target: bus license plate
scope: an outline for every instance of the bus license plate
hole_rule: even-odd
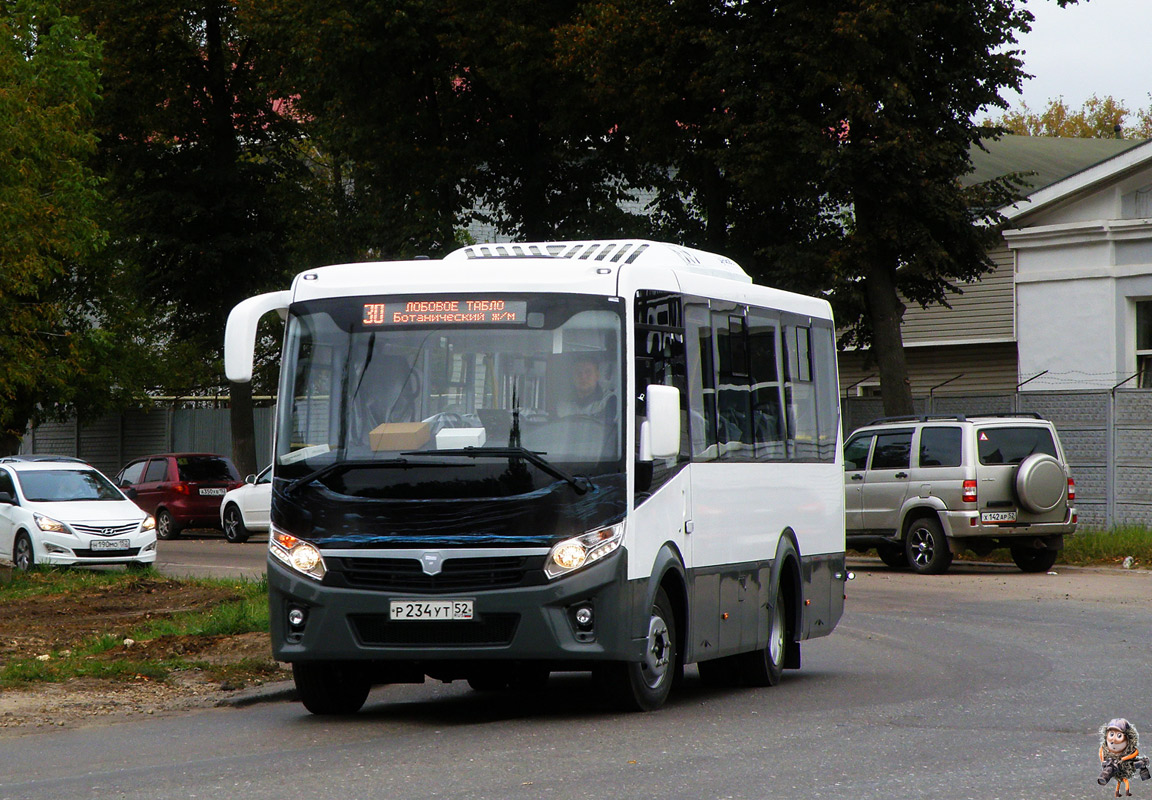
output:
[[[473,620],[473,600],[443,600],[433,601],[393,600],[390,604],[390,618],[395,621],[420,620]]]
[[[1004,511],[981,511],[981,523],[1009,523],[1017,521],[1017,510],[1006,510]]]
[[[91,550],[107,550],[111,551],[120,550],[126,550],[130,548],[130,543],[128,539],[101,539],[91,541]]]

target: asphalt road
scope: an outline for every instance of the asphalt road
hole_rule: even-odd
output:
[[[959,566],[943,577],[923,577],[857,565],[844,620],[832,636],[805,644],[803,668],[772,689],[714,690],[701,686],[693,671],[666,708],[651,714],[620,714],[605,707],[584,675],[554,676],[544,693],[532,696],[477,694],[461,683],[378,688],[360,715],[343,721],[313,717],[292,701],[217,709],[55,732],[0,736],[0,798],[149,798],[231,798],[291,800],[306,798],[621,798],[956,798],[1105,798],[1113,792],[1097,785],[1097,727],[1119,714],[1152,732],[1151,620],[1152,574],[1141,572],[1062,571],[1057,575],[1024,575],[1009,567]],[[1133,797],[1152,797],[1152,783],[1134,782]],[[216,549],[190,539],[186,544],[198,556]],[[244,553],[256,546],[220,545]]]
[[[190,530],[183,532],[179,538],[158,542],[157,567],[162,573],[177,577],[198,576],[234,578],[238,577],[257,578],[264,574],[268,547],[268,537],[266,533],[254,533],[248,541],[242,544],[229,544],[219,531]]]

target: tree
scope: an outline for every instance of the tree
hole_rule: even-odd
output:
[[[282,0],[246,5],[253,29],[278,45],[273,57],[285,64],[279,93],[294,97],[309,139],[328,165],[344,238],[341,250],[345,257],[401,257],[439,254],[459,244],[464,224],[479,218],[522,240],[649,232],[648,217],[621,211],[620,202],[637,183],[607,136],[614,123],[592,101],[580,76],[556,65],[557,27],[572,17],[580,0],[436,0],[407,0],[386,4],[368,4],[346,0]]]
[[[54,0],[2,0],[0,18],[0,353],[0,454],[15,453],[28,423],[93,409],[114,393],[117,381],[123,378],[115,334],[99,325],[107,319],[97,300],[104,296],[97,286],[90,294],[76,265],[99,248],[105,236],[97,221],[100,204],[98,181],[86,163],[97,146],[91,118],[98,98],[97,41],[82,33],[76,20],[61,13]]]
[[[1025,102],[1018,108],[1008,111],[995,121],[986,124],[1000,127],[1013,134],[1019,135],[1082,138],[1152,138],[1152,106],[1135,112],[1134,126],[1127,121],[1133,114],[1124,104],[1109,95],[1102,99],[1093,94],[1078,111],[1071,109],[1062,97],[1049,100],[1043,112],[1033,112]]]
[[[1014,0],[967,0],[950,4],[926,0],[839,0],[821,5],[799,0],[715,5],[705,0],[599,0],[586,5],[579,22],[566,31],[571,62],[584,71],[621,120],[619,135],[668,167],[675,178],[661,195],[667,221],[678,222],[685,237],[736,256],[762,279],[794,288],[831,290],[841,326],[850,328],[846,341],[870,348],[877,361],[887,414],[911,413],[912,405],[900,329],[904,308],[899,295],[921,304],[944,303],[958,281],[975,279],[992,267],[986,251],[1000,219],[994,210],[1012,197],[1016,186],[1009,177],[966,191],[959,180],[970,171],[969,149],[997,132],[972,122],[982,107],[1006,107],[998,92],[1019,87],[1025,75],[1014,45],[1033,17]]]
[[[260,43],[239,28],[235,5],[227,0],[74,0],[77,12],[104,43],[105,98],[97,121],[101,139],[98,164],[107,181],[114,212],[109,227],[119,268],[133,278],[135,295],[152,320],[150,344],[164,356],[165,368],[157,376],[157,387],[175,395],[216,393],[223,385],[220,359],[226,315],[239,300],[272,287],[280,289],[306,249],[312,212],[293,120],[284,114],[256,66]],[[233,457],[242,472],[256,472],[251,383],[230,386],[233,429]]]

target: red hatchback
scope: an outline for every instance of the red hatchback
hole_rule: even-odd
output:
[[[155,517],[157,538],[170,539],[177,538],[183,528],[220,528],[220,502],[225,493],[241,484],[237,470],[226,456],[208,453],[173,453],[148,456],[130,462],[116,475],[116,483],[142,509]]]

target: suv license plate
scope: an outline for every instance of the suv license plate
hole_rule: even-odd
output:
[[[1011,523],[1017,521],[1017,510],[1006,510],[1004,511],[981,511],[981,523]]]
[[[435,601],[393,600],[390,604],[390,618],[395,621],[424,620],[473,620],[473,600],[443,600]]]
[[[127,539],[99,539],[91,541],[91,549],[95,551],[98,550],[128,550],[131,542]]]

